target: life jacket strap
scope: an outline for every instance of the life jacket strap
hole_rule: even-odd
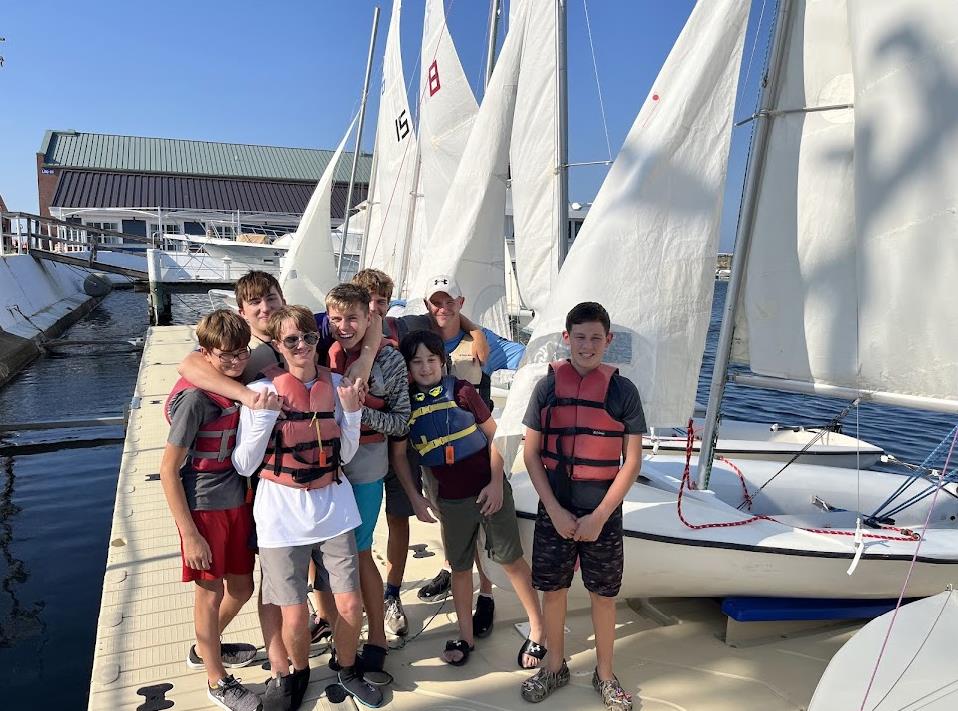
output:
[[[601,437],[623,438],[625,433],[621,431],[597,429],[588,427],[574,426],[566,427],[546,427],[541,430],[542,435],[572,436],[577,435],[585,435]]]
[[[286,420],[291,421],[301,421],[319,419],[334,419],[334,412],[286,412]]]
[[[593,459],[565,455],[547,450],[541,450],[541,457],[553,460],[560,464],[578,465],[596,467],[619,467],[621,464],[621,459],[609,459],[607,460]]]
[[[477,425],[473,424],[464,429],[436,439],[427,442],[423,436],[421,443],[413,442],[414,447],[420,455],[424,455],[434,450],[447,444],[470,435],[477,430]]]
[[[414,424],[418,418],[434,412],[440,411],[453,408],[458,407],[457,403],[453,401],[442,401],[419,407],[412,411],[409,422],[410,425]]]

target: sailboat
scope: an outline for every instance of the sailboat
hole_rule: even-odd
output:
[[[734,99],[749,7],[736,0],[697,3],[643,106],[557,278],[552,300],[538,318],[524,363],[515,377],[496,440],[507,462],[514,461],[522,433],[521,418],[535,383],[545,374],[548,362],[565,356],[561,340],[564,315],[573,304],[586,300],[603,302],[612,314],[614,339],[605,359],[637,383],[649,425],[666,426],[691,411],[707,328]],[[909,477],[886,472],[796,464],[757,460],[717,461],[696,488],[692,478],[697,459],[689,440],[687,456],[657,453],[645,458],[640,476],[623,503],[626,560],[622,596],[710,596],[733,595],[864,598],[897,597],[920,542],[906,595],[933,595],[958,578],[958,492],[950,479],[923,470]],[[783,204],[813,200],[811,220],[822,214],[814,209],[832,203],[836,182],[849,177],[850,152],[810,148],[834,124],[849,137],[861,96],[888,78],[889,66],[859,68],[836,83],[822,65],[855,51],[868,53],[883,36],[878,21],[922,6],[922,22],[932,13],[933,3],[900,3],[866,18],[860,5],[797,0],[780,4],[768,75],[763,89],[744,211],[767,200],[776,223],[761,234],[795,232],[794,225],[782,226]],[[839,178],[800,171],[802,191],[757,189],[756,166],[764,157],[820,160],[819,171],[840,170]],[[538,497],[519,461],[513,467],[511,480],[526,552],[530,551]],[[952,348],[934,356],[942,367],[926,373],[947,396],[937,400],[943,409],[958,396],[957,369]],[[924,57],[939,55],[955,40],[955,22],[940,23]],[[944,487],[932,510],[928,496],[918,496],[898,507],[893,517],[880,515],[910,485],[925,493]],[[955,93],[929,97],[931,114],[954,109]],[[915,81],[916,66],[898,56],[896,81]],[[849,90],[855,77],[855,107],[836,108],[836,92]],[[909,273],[889,274],[896,264],[883,262],[882,275],[903,290]],[[902,230],[925,224],[913,212],[900,216]],[[740,279],[743,259],[740,233],[732,280]],[[837,122],[825,116],[829,107],[850,114]],[[954,247],[943,248],[941,262],[953,265]],[[857,235],[869,226],[856,221],[846,226]],[[855,199],[871,209],[884,207],[856,194]],[[786,168],[780,163],[767,179],[780,179]],[[718,405],[710,400],[709,419],[714,423]],[[761,126],[784,117],[769,133]],[[771,138],[767,152],[760,149],[764,135]],[[610,254],[629,254],[630,260],[609,259]],[[816,202],[804,192],[822,190]],[[744,214],[739,230],[752,229]],[[715,441],[713,425],[706,446]]]

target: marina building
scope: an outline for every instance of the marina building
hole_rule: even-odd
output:
[[[294,230],[324,169],[333,155],[333,150],[240,144],[192,140],[114,135],[63,130],[47,130],[36,156],[39,214],[76,223],[140,236],[199,235],[231,238],[241,234],[280,235]],[[346,153],[338,166],[331,202],[332,226],[338,226],[344,218],[352,156]],[[361,154],[352,199],[353,206],[366,199],[373,157]],[[120,237],[101,237],[101,242],[122,242]]]

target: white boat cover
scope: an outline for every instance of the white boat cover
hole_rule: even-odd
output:
[[[854,104],[854,108],[775,114],[761,176],[754,232],[736,328],[735,360],[749,363],[754,373],[799,381],[902,395],[958,400],[958,313],[953,309],[950,276],[958,272],[958,164],[952,159],[958,149],[958,4],[924,0],[913,2],[845,0],[826,2],[796,0],[791,4],[790,32],[776,110],[787,111]]]
[[[748,12],[748,4],[732,0],[698,3],[677,40],[622,147],[563,266],[549,303],[540,315],[498,427],[497,443],[507,462],[513,462],[522,430],[521,420],[535,384],[546,373],[548,362],[568,356],[562,341],[565,314],[580,301],[599,301],[610,311],[615,337],[605,359],[638,385],[649,426],[673,425],[686,420],[692,410],[711,306],[716,251],[739,66]]]
[[[954,633],[958,625],[958,593],[950,590],[900,607],[880,661],[879,656],[893,616],[891,611],[869,622],[841,648],[828,665],[813,695],[808,711],[889,711],[893,710],[952,711],[958,706],[958,674],[954,662]],[[877,661],[878,665],[871,691],[866,692]]]
[[[422,313],[426,308],[418,295],[425,293],[425,282],[434,274],[451,274],[456,278],[465,298],[465,310],[475,321],[499,333],[506,333],[508,325],[505,304],[505,271],[503,242],[510,142],[523,37],[527,13],[521,12],[508,32],[458,167],[435,225],[430,233],[440,238],[430,240],[429,260],[419,269],[410,292],[409,313]]]
[[[414,127],[408,104],[407,91],[403,72],[400,39],[401,0],[393,0],[393,8],[386,40],[380,101],[375,145],[376,159],[368,210],[363,266],[380,269],[396,278],[400,277],[405,249],[412,222],[411,215],[415,201],[415,174],[418,146]]]
[[[287,303],[307,306],[315,312],[325,310],[325,295],[339,282],[331,240],[330,211],[331,193],[334,174],[345,145],[357,119],[354,118],[327,166],[312,195],[284,259],[279,281]]]
[[[513,13],[518,5],[526,4],[532,20],[526,24],[522,61],[520,69],[510,155],[511,184],[515,240],[516,274],[523,305],[541,314],[548,306],[559,271],[559,239],[565,237],[566,224],[559,225],[559,196],[557,102],[556,25],[556,0],[517,0],[512,3]]]

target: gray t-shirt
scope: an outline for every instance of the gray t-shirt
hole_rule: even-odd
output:
[[[285,369],[285,365],[282,358],[269,342],[263,341],[253,334],[249,343],[251,355],[245,366],[241,380],[242,384],[248,384],[263,377],[264,371],[275,365]]]
[[[201,511],[230,509],[240,506],[245,502],[246,481],[236,473],[232,466],[225,472],[214,473],[208,472],[198,473],[193,469],[188,457],[180,471],[181,478],[189,509]],[[191,388],[181,392],[174,397],[169,406],[171,424],[167,442],[175,446],[191,448],[202,425],[218,418],[222,412],[219,406],[199,389]]]
[[[647,429],[640,397],[636,387],[629,379],[616,373],[611,378],[607,395],[605,409],[613,419],[623,423],[625,433],[639,435],[644,434]],[[547,470],[551,487],[563,506],[570,506],[581,509],[594,510],[601,502],[611,485],[611,481],[558,481],[559,473]],[[542,432],[541,413],[542,409],[555,398],[555,378],[551,367],[548,374],[539,381],[529,402],[523,421],[524,425],[538,432]],[[559,494],[567,484],[571,484],[569,497],[564,500]]]

